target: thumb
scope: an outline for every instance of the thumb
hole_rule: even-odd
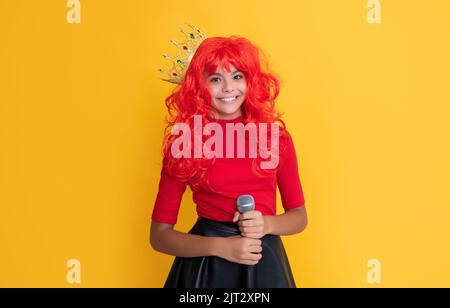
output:
[[[233,222],[237,222],[238,220],[239,214],[240,214],[237,210],[234,214]]]

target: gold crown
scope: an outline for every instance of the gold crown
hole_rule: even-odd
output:
[[[180,30],[185,36],[185,41],[180,43],[174,40],[169,41],[178,48],[178,52],[175,56],[163,55],[164,58],[172,62],[172,68],[169,70],[159,69],[160,72],[168,75],[170,77],[167,79],[160,78],[164,81],[179,84],[183,81],[184,76],[189,66],[191,60],[200,44],[206,39],[206,35],[200,30],[188,22],[187,25],[193,30],[186,33],[181,27]]]

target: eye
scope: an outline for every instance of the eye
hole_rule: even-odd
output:
[[[213,82],[214,82],[220,78],[214,77],[216,78],[211,78],[210,81]]]
[[[234,78],[236,79],[236,77],[239,77],[237,80],[239,80],[243,78],[243,76],[241,75],[236,75]]]

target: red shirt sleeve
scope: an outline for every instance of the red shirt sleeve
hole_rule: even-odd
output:
[[[159,185],[159,189],[153,210],[152,216],[152,220],[163,223],[171,224],[175,225],[177,221],[178,214],[183,194],[185,192],[187,185],[184,183],[168,174],[165,168],[163,160],[163,166],[161,171],[161,175]]]
[[[299,175],[297,158],[295,148],[290,134],[286,131],[288,137],[286,141],[286,146],[285,151],[280,154],[280,168],[277,173],[277,181],[284,209],[293,209],[304,205],[305,201]]]

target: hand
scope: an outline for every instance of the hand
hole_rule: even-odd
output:
[[[259,239],[268,234],[268,225],[265,218],[260,211],[254,210],[253,211],[249,211],[242,214],[236,211],[234,215],[233,222],[238,222],[239,228],[241,232],[241,235],[247,237],[252,238]]]
[[[261,247],[262,241],[261,240],[238,236],[224,237],[226,238],[219,238],[220,242],[218,242],[220,248],[218,252],[217,256],[232,262],[247,265],[256,265],[262,257],[262,245]]]

